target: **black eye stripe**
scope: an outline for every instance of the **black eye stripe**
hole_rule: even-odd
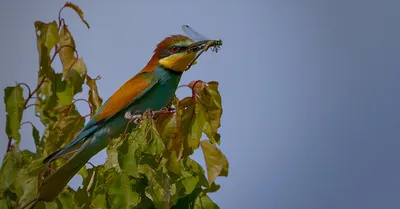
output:
[[[160,52],[160,59],[170,56],[170,55],[184,51],[189,47],[187,46],[183,46],[173,45],[175,46],[171,46],[164,49]],[[179,48],[178,49],[178,50],[173,51],[175,50],[172,49],[175,47]]]
[[[188,47],[182,46],[172,46],[171,49],[171,51],[180,52],[186,49]]]

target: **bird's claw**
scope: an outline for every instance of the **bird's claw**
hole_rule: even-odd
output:
[[[160,114],[165,114],[175,110],[175,109],[171,107],[167,108],[168,107],[164,107],[157,111],[153,111],[152,109],[148,109],[143,113],[139,113],[138,111],[133,114],[129,111],[126,112],[124,116],[126,120],[132,121],[136,124],[140,123],[143,117],[152,118]]]

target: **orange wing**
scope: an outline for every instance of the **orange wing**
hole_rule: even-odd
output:
[[[152,72],[142,72],[129,80],[124,84],[112,95],[98,112],[95,117],[94,117],[96,121],[101,121],[108,118],[113,116],[121,110],[129,105],[136,99],[149,90],[153,86],[157,83],[158,79],[155,76],[149,75]]]

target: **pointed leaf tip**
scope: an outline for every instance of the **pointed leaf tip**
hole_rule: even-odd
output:
[[[92,79],[91,77],[87,75],[86,79],[86,84],[89,88],[88,96],[88,100],[91,104],[94,109],[93,113],[97,111],[102,105],[103,99],[100,97],[97,86],[96,81],[100,79],[101,78],[96,78]]]
[[[87,27],[89,30],[90,28],[90,27],[89,23],[85,20],[83,11],[76,5],[70,2],[65,2],[67,3],[63,6],[65,7],[69,7],[73,9],[78,14],[82,21]]]
[[[201,147],[203,151],[204,158],[206,163],[208,178],[209,183],[212,184],[218,176],[226,176],[228,175],[228,171],[229,165],[227,159],[223,153],[217,148],[215,143],[211,143],[211,141],[209,140],[204,140],[200,142]]]

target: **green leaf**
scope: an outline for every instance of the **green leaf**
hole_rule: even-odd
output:
[[[215,181],[210,185],[210,187],[204,190],[203,191],[203,192],[208,193],[210,193],[218,191],[220,189],[220,185],[216,184]]]
[[[50,202],[44,202],[45,206],[45,209],[58,209],[58,206],[56,202],[54,201]]]
[[[17,166],[17,161],[14,155],[15,155],[14,152],[7,152],[3,161],[2,166],[0,170],[0,180],[1,178],[0,185],[0,194],[10,187],[10,186],[15,180],[17,176],[17,174],[19,170]]]
[[[206,121],[205,121],[204,117],[196,106],[197,106],[195,102],[191,97],[187,97],[179,102],[179,105],[178,105],[181,116],[180,135],[182,138],[184,150],[183,151],[183,157],[186,157],[192,154],[194,150],[198,148],[200,140],[202,133],[203,127]]]
[[[93,208],[109,208],[107,203],[107,199],[104,191],[103,193],[97,194],[93,199],[91,203],[91,206],[93,206]]]
[[[48,30],[47,30],[45,46],[47,47],[47,49],[51,50],[55,45],[59,43],[60,39],[58,33],[58,27],[56,22],[54,21],[48,25]]]
[[[169,157],[166,165],[169,171],[170,171],[176,174],[180,174],[181,172],[180,167],[180,163],[177,157],[177,156],[176,152],[171,152],[170,157]]]
[[[203,111],[205,111],[206,119],[207,122],[203,129],[203,131],[211,141],[216,142],[220,145],[220,135],[216,133],[220,125],[220,120],[222,115],[223,109],[222,111],[221,97],[218,90],[218,82],[214,81],[209,82],[205,83],[201,81],[196,83],[194,90],[197,96],[196,99],[204,107]]]
[[[109,197],[109,201],[113,208],[131,208],[136,205],[140,202],[140,198],[139,194],[132,190],[130,183],[130,181],[127,174],[121,173],[117,173],[114,171],[110,170],[108,177],[110,179],[107,184],[107,192]]]
[[[182,183],[185,189],[185,193],[188,194],[192,193],[192,192],[196,187],[196,186],[199,181],[199,177],[197,176],[192,176],[188,177],[182,180]]]
[[[84,118],[77,113],[75,106],[71,106],[63,111],[66,112],[60,112],[57,116],[46,128],[43,134],[44,144],[44,149],[47,154],[49,154],[59,149],[63,145],[65,145],[73,139],[83,127],[85,122]],[[49,112],[55,113],[54,110]]]
[[[195,202],[197,198],[200,194],[202,190],[203,189],[197,188],[195,189],[194,189],[192,193],[183,197],[184,198],[180,198],[178,201],[171,209],[180,209],[184,208],[193,209],[195,204]]]
[[[36,148],[36,152],[39,153],[41,153],[41,149],[40,136],[38,129],[32,124],[32,134]]]
[[[83,188],[78,188],[78,189],[74,194],[74,199],[75,205],[79,208],[88,208],[89,204],[90,206],[90,201],[91,201],[88,195],[88,192]]]
[[[109,208],[107,203],[107,199],[104,191],[103,193],[97,194],[93,199],[91,203],[91,206],[93,206],[93,208]]]
[[[38,83],[43,79],[43,76],[46,76],[48,80],[52,80],[54,75],[54,71],[50,65],[50,53],[53,48],[59,43],[60,39],[58,32],[58,27],[55,21],[47,24],[39,21],[35,21],[35,27],[37,39],[37,46],[39,54],[39,76]],[[36,94],[40,94],[40,89]]]
[[[204,194],[200,194],[200,196],[196,199],[195,204],[195,205],[194,209],[219,209],[219,206],[212,201],[210,197],[207,196],[209,195]]]
[[[78,171],[78,174],[82,176],[83,180],[85,178],[87,178],[88,174],[88,172],[85,165]]]
[[[148,146],[147,144],[146,148],[145,146],[144,153],[147,153],[151,155],[158,155],[162,154],[162,153],[165,148],[164,144],[159,134],[153,121],[151,121],[148,128],[149,128],[147,139]]]
[[[41,48],[46,47],[48,52],[50,52],[53,47],[60,42],[60,38],[58,34],[58,26],[56,22],[56,21],[47,24],[36,20],[35,25],[38,40],[38,44],[40,44]]]
[[[94,192],[98,193],[104,186],[104,178],[103,174],[104,173],[98,174],[98,170],[102,171],[103,172],[103,166],[98,166],[98,167],[87,169],[87,177],[83,178],[83,182],[82,183],[83,187],[78,189],[76,196],[75,194],[75,198],[77,201],[79,206],[85,205],[86,204],[90,204],[91,199],[88,197],[93,197]]]
[[[84,62],[82,58],[79,58],[75,60],[71,68],[71,70],[69,70],[66,76],[68,83],[74,90],[74,95],[78,93],[82,92],[82,87],[84,83],[85,77],[86,79],[87,69],[86,65]]]
[[[7,200],[5,199],[0,199],[0,209],[5,209],[9,208],[7,202]]]
[[[82,10],[76,5],[70,2],[68,2],[63,6],[65,7],[69,7],[73,9],[78,14],[82,21],[87,27],[88,28],[90,29],[90,27],[88,23],[84,18],[84,14]]]
[[[209,184],[206,177],[205,176],[205,172],[201,165],[195,161],[189,158],[185,158],[185,159],[181,161],[182,171],[182,176],[186,178],[188,177],[195,176],[199,177],[199,186],[209,187]]]
[[[146,174],[152,174],[150,175],[146,175],[147,178],[149,183],[149,187],[148,185],[145,190],[146,195],[149,199],[153,201],[155,208],[159,209],[166,208],[170,208],[167,206],[173,205],[175,201],[171,198],[176,195],[176,185],[170,183],[171,180],[168,175],[159,170],[156,171],[149,172]]]
[[[182,156],[183,148],[183,141],[181,135],[180,137],[181,117],[181,111],[178,111],[174,112],[161,114],[157,117],[156,124],[157,130],[159,133],[164,143],[169,151],[175,153],[172,157],[177,160]],[[178,106],[178,100],[175,96],[173,102],[174,103]]]
[[[143,114],[141,122],[139,123],[138,128],[133,130],[132,132],[132,136],[136,141],[142,149],[143,153],[147,154],[152,155],[160,156],[164,150],[165,146],[157,130],[155,123],[151,118],[147,116],[147,112]]]
[[[75,209],[75,205],[73,200],[73,190],[69,188],[65,190],[59,194],[58,199],[59,200],[61,204],[63,209]]]
[[[137,177],[139,177],[137,165],[137,155],[136,153],[139,147],[132,135],[129,135],[129,137],[125,139],[121,146],[118,149],[118,161],[121,167],[121,170],[125,173],[130,176]]]
[[[60,40],[59,55],[63,68],[63,77],[66,78],[71,68],[73,63],[74,63],[76,58],[75,54],[75,50],[76,46],[75,47],[75,42],[71,34],[66,25],[63,25],[60,32]]]
[[[25,176],[21,178],[21,176],[18,176],[19,182],[20,180],[19,185],[21,186],[22,194],[20,197],[19,202],[19,204],[22,204],[27,202],[34,198],[36,195],[37,178],[36,177],[32,177],[28,178]]]
[[[89,88],[88,95],[88,100],[94,108],[94,109],[93,113],[97,111],[102,105],[103,100],[99,95],[99,94],[96,82],[99,78],[92,79],[90,76],[85,77],[87,78],[86,84]]]
[[[14,139],[19,143],[21,139],[20,132],[19,134],[20,125],[22,118],[24,107],[23,89],[19,86],[14,86],[16,87],[6,87],[4,91],[5,93],[4,100],[6,108],[7,115],[6,118],[6,131],[7,135],[12,137]]]
[[[118,143],[119,139],[113,139],[107,147],[106,151],[107,153],[107,160],[104,166],[105,166],[105,170],[114,169],[119,173],[120,171],[121,173],[121,168],[118,161],[118,152],[117,147],[118,149]]]
[[[82,128],[83,128],[85,120],[79,115],[69,115],[65,117],[56,122],[58,123],[56,124],[62,133],[60,136],[63,140],[64,144],[66,142],[68,142],[75,138],[75,137]]]
[[[107,201],[106,192],[106,180],[104,175],[105,173],[104,166],[100,165],[93,169],[89,169],[88,174],[89,172],[89,176],[91,176],[90,180],[86,179],[84,179],[83,185],[86,190],[90,195],[92,197],[91,204],[94,208],[109,208]],[[95,171],[94,177],[93,175],[92,175],[94,171]],[[93,176],[94,178],[91,177]]]
[[[217,177],[218,176],[227,176],[229,164],[224,154],[217,148],[215,143],[212,143],[208,140],[204,140],[200,143],[202,148],[207,168],[208,180],[211,185]]]

